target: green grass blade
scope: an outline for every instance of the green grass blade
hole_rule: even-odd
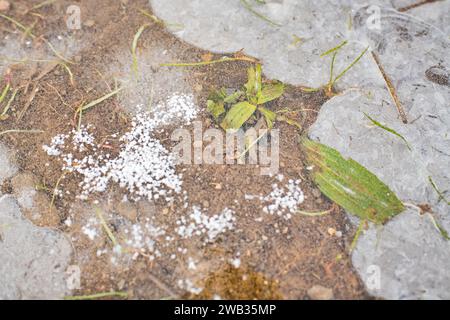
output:
[[[241,0],[241,2],[246,9],[254,15],[259,18],[273,26],[280,27],[281,27],[281,25],[275,22],[274,22],[265,16],[253,9],[253,7],[245,0]]]
[[[434,182],[431,176],[429,176],[428,179],[431,185],[438,195],[439,196],[439,200],[438,201],[442,200],[448,204],[449,205],[450,205],[450,201],[447,200],[444,195],[438,188],[436,184]]]
[[[339,50],[349,42],[346,40],[342,42],[342,43],[335,47],[321,54],[320,57],[323,57],[330,54],[330,53],[337,52]]]
[[[368,50],[369,48],[368,46],[351,64],[347,67],[336,77],[332,83],[332,85],[335,83],[349,71],[364,55]]]
[[[374,119],[364,112],[363,112],[366,117],[375,125],[392,134],[398,137],[403,140],[406,145],[410,151],[412,150],[410,145],[406,139],[400,134],[394,130],[388,127],[383,125]]]
[[[79,111],[86,111],[86,110],[91,108],[104,101],[117,94],[122,90],[124,89],[123,87],[117,89],[102,97],[91,102],[90,103],[79,108]]]

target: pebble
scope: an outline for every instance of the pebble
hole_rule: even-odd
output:
[[[84,26],[89,27],[93,27],[95,25],[95,21],[93,20],[87,20],[84,24]]]
[[[315,300],[330,300],[334,298],[333,291],[332,289],[324,287],[320,285],[315,285],[308,290],[307,293],[310,299]]]
[[[9,10],[11,6],[9,2],[5,0],[0,0],[0,11],[3,12],[9,11]]]

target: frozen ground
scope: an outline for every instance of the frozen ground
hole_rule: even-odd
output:
[[[62,233],[51,229],[38,227],[23,217],[15,197],[0,194],[0,262],[0,275],[0,299],[59,299],[69,293],[66,281],[66,273],[72,254],[71,244]],[[4,147],[0,145],[0,184],[6,178],[11,177],[16,171],[15,167],[5,155],[10,154]]]
[[[366,48],[370,49],[351,70],[335,84],[342,93],[330,100],[323,106],[316,124],[310,129],[310,136],[337,149],[345,155],[354,158],[376,174],[394,190],[405,203],[417,204],[429,203],[435,215],[446,230],[450,230],[449,206],[437,196],[430,183],[430,176],[443,192],[450,189],[449,165],[450,161],[449,56],[450,48],[448,29],[449,13],[449,1],[440,1],[408,9],[415,1],[317,1],[269,0],[264,4],[248,1],[256,11],[270,20],[266,20],[245,9],[243,2],[238,0],[222,2],[213,1],[149,0],[155,12],[163,20],[184,24],[184,30],[174,30],[175,35],[197,46],[217,52],[233,52],[241,50],[264,61],[266,76],[293,84],[316,88],[328,82],[331,56],[321,57],[321,54],[347,40],[347,44],[337,54],[334,70],[342,70]],[[387,224],[376,237],[373,225],[359,241],[353,256],[354,264],[372,294],[387,298],[447,298],[450,287],[448,266],[450,245],[440,237],[427,215],[419,216],[415,209],[410,209]],[[379,64],[392,80],[404,110],[403,117],[398,113],[386,87]],[[411,152],[399,138],[371,125],[363,112],[402,134],[411,143]],[[373,284],[374,276],[381,278],[381,285]]]

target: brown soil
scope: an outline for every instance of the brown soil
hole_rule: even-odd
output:
[[[183,187],[189,194],[190,204],[200,204],[211,212],[220,212],[225,206],[233,209],[237,216],[237,228],[206,248],[200,241],[170,243],[162,249],[162,257],[152,262],[142,255],[132,262],[128,261],[113,266],[108,256],[97,256],[97,249],[112,246],[106,235],[91,242],[81,234],[81,228],[92,212],[92,207],[77,200],[79,177],[67,174],[58,186],[71,194],[55,201],[60,221],[58,228],[72,237],[75,251],[72,263],[82,267],[82,289],[75,294],[87,294],[115,290],[128,291],[132,298],[158,299],[183,296],[187,294],[177,286],[177,280],[189,277],[206,287],[200,296],[190,298],[210,298],[215,294],[231,299],[248,298],[278,298],[301,299],[307,297],[306,291],[315,284],[332,288],[337,299],[367,298],[362,284],[352,267],[348,251],[354,232],[343,211],[324,197],[312,182],[305,167],[298,139],[315,120],[320,107],[327,99],[323,93],[303,93],[300,88],[289,87],[284,95],[270,106],[275,110],[288,108],[292,111],[290,115],[301,123],[302,131],[284,123],[276,123],[281,133],[280,158],[280,172],[288,179],[302,179],[301,187],[307,197],[301,209],[305,211],[321,211],[331,209],[330,214],[319,217],[309,217],[298,215],[287,221],[267,215],[262,222],[255,222],[255,218],[262,216],[259,203],[244,200],[244,194],[269,194],[274,178],[259,175],[259,167],[246,165],[196,165],[180,167],[185,170]],[[140,8],[148,10],[148,1],[81,0],[77,2],[83,15],[83,21],[92,20],[94,25],[75,32],[72,36],[82,39],[84,48],[71,58],[78,63],[70,66],[75,82],[71,85],[69,75],[61,65],[39,62],[11,65],[10,72],[13,87],[20,89],[8,119],[0,122],[0,131],[12,129],[39,129],[45,131],[40,134],[9,134],[0,136],[0,141],[6,143],[15,153],[16,161],[22,173],[32,173],[40,182],[39,193],[45,195],[50,203],[53,189],[62,176],[61,163],[49,157],[42,149],[55,135],[73,130],[77,124],[76,110],[84,102],[89,102],[107,93],[114,84],[107,76],[109,66],[116,64],[117,54],[128,49],[138,28],[145,23],[151,24],[139,41],[139,51],[149,50],[154,43],[169,49],[178,61],[199,61],[206,52],[182,42],[166,31],[162,25],[151,20],[139,13]],[[238,88],[246,81],[247,62],[230,62],[195,68],[186,68],[187,84],[195,94],[199,106],[205,106],[210,89],[219,87]],[[64,11],[74,1],[61,1],[26,14],[27,10],[40,1],[15,1],[12,8],[7,14],[27,26],[34,24],[34,35],[54,36],[58,30],[65,30]],[[130,117],[118,100],[112,98],[85,113],[81,121],[94,125],[97,137],[109,138],[115,132],[125,133],[130,123]],[[112,232],[118,231],[122,222],[137,220],[146,212],[145,204],[138,203],[124,209],[118,216],[105,215]],[[180,202],[166,208],[165,204],[156,202],[156,221],[172,226],[182,210]],[[118,188],[112,187],[107,198],[101,195],[97,197],[105,214],[114,211],[122,194]],[[186,256],[170,257],[180,246],[189,250],[199,262],[195,272],[186,269]],[[2,39],[15,28],[13,24],[0,19],[0,35]],[[243,266],[237,269],[229,266],[227,261],[239,251]],[[204,129],[215,125],[204,111],[201,117]],[[249,276],[248,285],[240,287],[239,279],[245,274]],[[329,227],[343,232],[340,238],[328,232]],[[118,152],[118,142],[112,140],[111,154]],[[69,228],[63,223],[69,216],[73,217],[73,225]],[[1,187],[3,191],[13,192],[10,182]],[[44,211],[40,226],[49,219]],[[39,38],[33,44],[38,46]]]

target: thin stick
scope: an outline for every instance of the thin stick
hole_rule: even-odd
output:
[[[390,78],[387,74],[382,66],[382,65],[378,56],[373,50],[372,52],[372,56],[380,71],[384,79],[389,92],[391,97],[393,100],[401,119],[403,123],[407,124],[408,122],[407,117],[399,98],[398,97],[396,90]]]

